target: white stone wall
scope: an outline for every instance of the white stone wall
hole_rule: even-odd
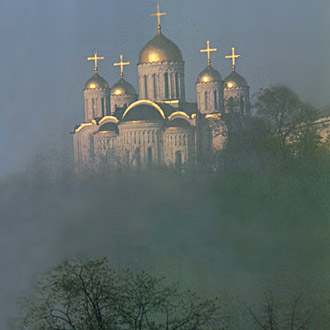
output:
[[[224,107],[225,113],[229,113],[231,111],[237,112],[242,114],[242,115],[246,116],[250,114],[250,108],[249,91],[249,87],[245,87],[243,88],[225,88],[224,91]],[[230,104],[230,99],[232,99],[233,109],[229,106]]]
[[[165,130],[164,135],[163,148],[164,160],[164,164],[169,165],[175,165],[176,161],[176,153],[180,152],[182,156],[182,165],[193,164],[195,160],[195,130],[191,127],[170,127]]]
[[[107,115],[110,115],[110,89],[84,89],[85,109],[85,122],[90,122],[96,118],[101,118]]]
[[[204,83],[196,83],[197,98],[198,110],[203,114],[210,114],[224,111],[223,110],[223,82],[214,82]],[[216,103],[215,100],[214,93],[216,93]],[[205,93],[207,93],[207,97],[205,97]]]
[[[115,113],[116,107],[121,107],[119,108],[127,107],[134,102],[137,101],[137,95],[111,95],[111,115],[113,115]]]
[[[154,165],[158,166],[162,163],[163,155],[162,149],[163,133],[163,123],[137,122],[122,122],[119,126],[118,152],[125,154],[129,166],[143,166]],[[137,153],[139,153],[139,164],[137,164],[138,160],[137,157]],[[151,159],[148,158],[150,154]]]

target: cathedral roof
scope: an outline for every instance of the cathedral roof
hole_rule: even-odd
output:
[[[217,82],[221,82],[222,80],[221,74],[215,69],[210,65],[208,65],[199,75],[197,79],[197,83],[204,83]]]
[[[154,106],[146,104],[139,104],[131,108],[129,112],[124,116],[123,121],[159,121],[164,119]]]
[[[191,126],[188,121],[182,118],[175,118],[175,119],[168,121],[168,126],[171,127],[191,127]]]
[[[119,133],[117,124],[110,122],[108,123],[106,123],[102,125],[99,129],[100,132],[112,132],[110,131],[114,132]]]
[[[135,88],[128,82],[123,78],[120,79],[120,80],[111,87],[111,95],[119,96],[120,95],[137,95]]]
[[[183,62],[182,54],[180,50],[177,45],[170,40],[165,37],[160,31],[158,34],[143,47],[140,53],[139,60],[139,64],[146,63],[151,63],[167,61],[170,62]]]
[[[105,89],[109,88],[107,81],[96,72],[86,83],[84,89]]]
[[[225,78],[224,83],[224,88],[227,89],[239,87],[248,87],[247,81],[246,81],[244,77],[243,77],[235,71],[233,71],[230,75]]]

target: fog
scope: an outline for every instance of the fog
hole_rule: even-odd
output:
[[[143,173],[119,171],[109,175],[98,173],[79,180],[72,174],[72,129],[84,120],[82,86],[93,73],[93,66],[85,60],[96,49],[105,59],[100,65],[100,73],[111,85],[119,79],[119,73],[112,65],[122,53],[132,65],[125,71],[125,78],[137,88],[137,59],[142,46],[156,34],[155,21],[148,15],[155,10],[155,1],[93,1],[3,0],[0,4],[2,78],[0,82],[0,143],[1,277],[0,328],[5,330],[8,317],[17,314],[17,301],[19,296],[29,291],[42,272],[67,257],[108,257],[114,268],[127,267],[163,274],[203,294],[226,291],[247,294],[258,291],[269,284],[294,286],[298,293],[315,287],[322,292],[328,290],[329,259],[328,186],[313,175],[299,176],[288,181],[278,173],[269,173],[258,168],[242,167],[249,175],[241,176],[239,165],[230,173],[207,174],[200,170],[182,175],[165,170]],[[252,94],[260,88],[279,82],[288,84],[303,99],[321,107],[329,104],[330,79],[329,5],[324,1],[269,1],[259,0],[227,2],[187,0],[177,1],[160,1],[161,9],[167,12],[162,24],[164,34],[181,48],[186,65],[185,70],[187,100],[195,102],[195,78],[206,65],[206,60],[199,52],[208,40],[221,51],[212,57],[212,64],[224,77],[230,73],[231,66],[224,58],[234,45],[242,56],[236,70],[249,81]]]

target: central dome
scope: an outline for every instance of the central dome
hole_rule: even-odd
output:
[[[171,62],[183,62],[182,54],[180,50],[177,45],[170,40],[165,37],[162,33],[158,33],[157,35],[144,46],[140,53],[139,60],[139,64],[146,63],[153,63],[166,61]]]

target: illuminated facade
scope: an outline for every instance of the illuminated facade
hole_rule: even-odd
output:
[[[234,48],[231,56],[226,56],[233,60],[233,72],[224,80],[218,71],[211,66],[210,54],[217,49],[211,49],[207,40],[207,48],[201,51],[207,54],[207,66],[199,75],[196,83],[197,103],[189,103],[185,101],[184,62],[180,48],[162,34],[160,24],[160,17],[164,15],[157,6],[157,13],[152,15],[158,18],[158,31],[155,37],[144,46],[140,52],[138,66],[139,88],[139,96],[133,86],[124,79],[123,68],[130,62],[124,62],[121,54],[119,63],[114,63],[121,68],[121,79],[110,88],[106,80],[98,74],[97,61],[104,58],[95,55],[87,59],[95,61],[95,74],[87,82],[84,89],[85,109],[85,122],[75,128],[73,137],[74,141],[74,154],[76,166],[85,168],[105,166],[115,167],[128,166],[142,167],[149,166],[179,166],[193,164],[211,155],[214,149],[221,149],[225,141],[225,137],[218,133],[218,128],[224,125],[221,115],[227,112],[236,112],[243,116],[249,114],[249,88],[246,80],[235,71],[235,59],[240,56],[235,54]]]

